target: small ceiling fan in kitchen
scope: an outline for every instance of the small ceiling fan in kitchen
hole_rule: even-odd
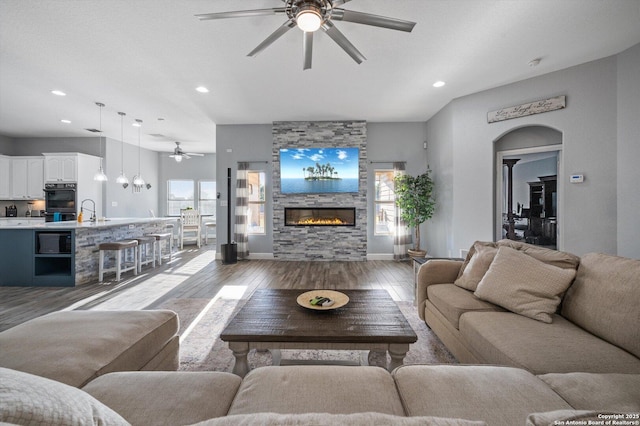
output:
[[[168,156],[173,159],[177,162],[182,162],[183,159],[189,159],[193,156],[203,156],[205,155],[201,153],[197,153],[185,152],[181,149],[180,142],[175,141],[176,146],[173,153]]]
[[[416,23],[409,21],[366,13],[353,11],[337,7],[346,3],[351,0],[282,0],[284,7],[201,14],[194,15],[201,20],[207,20],[268,15],[285,15],[289,19],[247,55],[254,57],[273,43],[292,28],[296,26],[304,32],[303,41],[304,70],[311,68],[312,60],[313,38],[314,32],[320,29],[324,32],[335,42],[353,59],[359,64],[367,58],[334,26],[334,21],[342,21],[374,26],[407,32],[411,32]]]

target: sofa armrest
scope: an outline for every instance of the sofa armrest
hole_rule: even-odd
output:
[[[456,279],[463,263],[461,260],[443,259],[431,259],[424,263],[420,268],[418,272],[417,281],[416,302],[420,318],[424,320],[424,314],[425,302],[427,298],[427,287],[433,284],[453,283]]]

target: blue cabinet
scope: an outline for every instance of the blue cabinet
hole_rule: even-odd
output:
[[[0,286],[37,286],[56,287],[75,286],[75,234],[74,230],[49,231],[26,229],[9,230],[3,229],[0,233],[1,240],[0,249]]]

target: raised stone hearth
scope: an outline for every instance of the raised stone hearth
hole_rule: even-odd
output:
[[[284,260],[331,260],[362,261],[366,260],[367,235],[366,228],[367,207],[366,202],[366,164],[367,154],[365,121],[330,121],[328,122],[274,122],[272,159],[273,167],[273,219],[274,223],[273,240],[274,258]],[[279,153],[281,148],[294,149],[332,147],[359,148],[359,188],[357,193],[287,194],[281,194],[280,163]],[[355,209],[355,224],[351,226],[286,226],[285,208],[315,209],[330,208],[348,208]]]

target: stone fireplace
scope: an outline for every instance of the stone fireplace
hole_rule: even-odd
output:
[[[367,239],[367,203],[366,199],[367,179],[367,158],[366,121],[327,121],[325,122],[273,122],[273,136],[272,158],[273,172],[273,248],[274,258],[283,260],[366,261]],[[347,148],[359,148],[358,171],[358,192],[342,193],[325,193],[283,194],[281,190],[280,161],[280,149],[291,149],[318,148],[316,147]],[[348,224],[325,224],[315,223],[317,218],[325,216],[329,213]],[[296,220],[303,216],[309,216],[311,223],[299,224],[292,224],[290,215],[297,215]]]

